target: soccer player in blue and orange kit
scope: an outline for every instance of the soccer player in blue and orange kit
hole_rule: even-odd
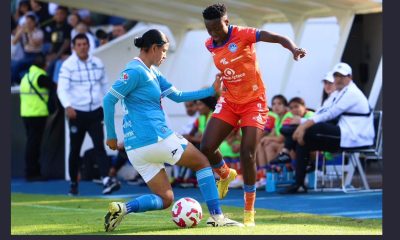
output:
[[[266,101],[265,90],[255,52],[255,43],[259,41],[274,43],[278,43],[292,52],[294,59],[298,60],[306,55],[306,51],[296,46],[289,38],[270,32],[249,27],[230,25],[228,19],[225,4],[218,3],[207,7],[203,12],[204,23],[208,32],[211,37],[205,43],[206,47],[212,54],[215,65],[221,72],[225,91],[221,95],[211,119],[208,124],[202,139],[201,150],[208,158],[214,170],[220,177],[218,184],[219,197],[224,198],[227,194],[229,183],[234,180],[237,174],[235,170],[228,167],[217,150],[219,145],[226,137],[239,123],[242,130],[242,138],[240,154],[241,167],[244,180],[244,226],[255,226],[254,213],[256,170],[255,151],[256,145],[262,135],[268,111]]]
[[[214,227],[223,226],[243,226],[243,225],[224,216],[221,209],[214,177],[212,170],[205,156],[183,137],[175,133],[167,126],[164,113],[161,104],[161,99],[167,97],[176,102],[192,101],[214,95],[219,88],[221,83],[218,77],[212,87],[192,92],[182,92],[177,90],[162,74],[157,67],[165,60],[169,45],[168,39],[160,30],[152,29],[143,34],[143,36],[135,39],[135,46],[140,48],[140,55],[127,64],[120,77],[113,85],[104,98],[104,117],[107,133],[107,145],[113,150],[117,150],[117,138],[114,123],[114,106],[120,99],[124,110],[123,124],[124,144],[129,160],[146,182],[152,193],[135,198],[125,203],[119,202],[110,202],[104,225],[106,231],[112,231],[118,226],[125,215],[134,212],[143,212],[168,208],[173,203],[174,197],[164,166],[165,163],[187,167],[195,172],[199,187],[206,203],[211,217],[207,220],[207,224]]]

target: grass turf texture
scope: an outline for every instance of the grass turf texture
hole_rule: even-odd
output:
[[[207,227],[205,223],[209,216],[206,206],[202,204],[204,217],[196,228],[182,229],[177,227],[171,220],[171,207],[165,210],[142,213],[133,213],[126,216],[114,232],[105,233],[103,225],[109,201],[126,201],[126,199],[112,199],[90,198],[47,195],[17,194],[13,193],[11,197],[11,235],[18,235],[382,235],[382,219],[371,219],[365,220],[307,214],[282,212],[262,209],[256,209],[256,228],[240,228],[236,227],[216,228]],[[242,222],[243,214],[243,208],[223,206],[223,210],[229,218]]]

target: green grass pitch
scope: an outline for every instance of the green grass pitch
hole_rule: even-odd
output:
[[[365,220],[307,214],[282,212],[262,209],[256,209],[256,228],[241,228],[237,227],[223,228],[212,228],[206,226],[205,221],[209,216],[206,206],[202,204],[204,218],[196,228],[183,229],[179,228],[172,222],[170,208],[165,210],[142,213],[134,213],[126,216],[119,227],[115,231],[108,233],[104,231],[103,224],[109,201],[126,201],[126,199],[108,199],[84,197],[73,198],[66,196],[22,194],[12,193],[11,198],[11,235],[18,235],[382,235],[382,219],[369,219]],[[235,220],[242,221],[243,208],[223,206],[223,210],[227,216]]]

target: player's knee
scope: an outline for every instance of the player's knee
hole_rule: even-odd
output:
[[[243,148],[242,148],[240,152],[241,156],[241,158],[246,160],[248,162],[255,162],[255,150],[253,148],[249,147],[245,147]]]

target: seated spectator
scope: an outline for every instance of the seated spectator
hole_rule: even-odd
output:
[[[18,83],[19,85],[21,74],[26,72],[31,65],[36,56],[41,53],[42,48],[43,44],[43,38],[44,38],[42,30],[37,27],[36,17],[30,13],[26,18],[25,22],[23,26],[19,26],[16,32],[14,39],[12,40],[12,44],[15,45],[21,41],[24,52],[24,56],[21,60],[11,62],[11,79],[12,83]]]
[[[287,117],[284,121],[280,130],[281,133],[284,137],[284,145],[280,152],[278,156],[269,163],[273,164],[286,163],[290,163],[291,159],[295,159],[294,154],[289,151],[294,150],[294,144],[293,140],[291,136],[297,127],[301,122],[305,122],[308,118],[309,119],[314,115],[314,111],[307,110],[305,103],[303,99],[299,97],[293,97],[289,102],[289,107],[290,111],[287,115]]]
[[[265,185],[265,170],[270,161],[276,157],[283,145],[284,138],[281,136],[280,129],[284,120],[288,117],[287,102],[286,98],[282,95],[275,95],[272,99],[272,111],[269,111],[267,121],[265,127],[265,136],[261,138],[260,142],[257,147],[256,151],[257,171],[257,176],[258,180],[256,184],[257,188],[261,187]]]
[[[265,136],[261,139],[257,149],[256,155],[257,163],[260,168],[264,168],[275,156],[273,153],[277,147],[283,144],[283,137],[281,136],[280,129],[285,118],[287,118],[287,102],[286,98],[282,95],[277,95],[272,98],[272,111],[269,111],[267,121],[265,127]]]
[[[307,189],[304,185],[304,181],[307,165],[310,155],[310,151],[314,150],[335,152],[343,148],[349,148],[370,146],[373,144],[374,136],[373,115],[367,99],[365,96],[352,80],[352,69],[347,63],[338,63],[333,69],[336,91],[332,93],[332,100],[326,105],[318,110],[312,118],[299,125],[293,134],[293,138],[296,142],[296,172],[295,177],[296,181],[293,185],[286,189],[285,193],[297,193],[302,189],[307,193]],[[328,121],[338,117],[338,124],[334,125]]]

